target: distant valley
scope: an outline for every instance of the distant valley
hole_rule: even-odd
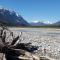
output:
[[[2,23],[8,26],[60,26],[60,21],[56,22],[52,24],[48,24],[41,22],[32,22],[28,23],[21,15],[16,15],[18,14],[14,11],[11,11],[7,9],[3,9],[5,8],[1,9],[0,10],[0,23]]]

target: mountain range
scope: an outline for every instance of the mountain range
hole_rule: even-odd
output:
[[[50,24],[48,24],[41,22],[31,22],[30,25],[33,26],[60,26],[60,21]]]
[[[33,26],[45,26],[48,25],[42,22],[36,22],[38,23],[34,22],[31,22],[30,25]]]
[[[60,21],[56,22],[52,25],[60,26]]]
[[[55,26],[60,26],[60,21],[57,22],[52,24],[48,24],[41,22],[36,22],[38,23],[34,22],[29,23],[20,15],[16,15],[18,14],[14,11],[11,11],[7,9],[2,8],[1,10],[0,8],[0,23],[4,23],[3,24],[5,23],[5,25],[12,26],[48,26],[46,25]]]
[[[25,21],[21,15],[17,15],[15,11],[11,11],[6,9],[0,9],[0,23],[4,23],[9,26],[29,26],[29,24],[26,20]]]

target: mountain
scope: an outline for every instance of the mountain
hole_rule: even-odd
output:
[[[4,23],[9,26],[29,26],[29,23],[25,20],[24,20],[22,16],[18,15],[17,15],[15,11],[11,11],[7,9],[0,9],[0,24],[1,22]]]
[[[34,23],[36,22],[31,22],[30,25],[33,26],[43,26],[48,25],[42,22],[38,22]]]
[[[52,25],[60,26],[60,21],[57,22]]]

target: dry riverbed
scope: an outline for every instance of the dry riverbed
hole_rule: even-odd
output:
[[[55,58],[56,60],[60,60],[60,29],[52,28],[8,28],[12,31],[13,31],[15,36],[20,35],[20,34],[22,31],[22,35],[20,39],[21,41],[19,42],[23,42],[26,43],[30,42],[33,44],[31,45],[39,46],[39,48],[36,52],[36,54],[39,54],[41,56],[48,56],[52,58]]]

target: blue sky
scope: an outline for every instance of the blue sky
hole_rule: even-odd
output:
[[[13,10],[17,12],[19,14],[26,20],[29,22],[35,21],[33,22],[41,21],[47,23],[52,23],[60,20],[60,0],[0,0],[0,8],[3,7],[3,8],[7,8],[11,10]]]

